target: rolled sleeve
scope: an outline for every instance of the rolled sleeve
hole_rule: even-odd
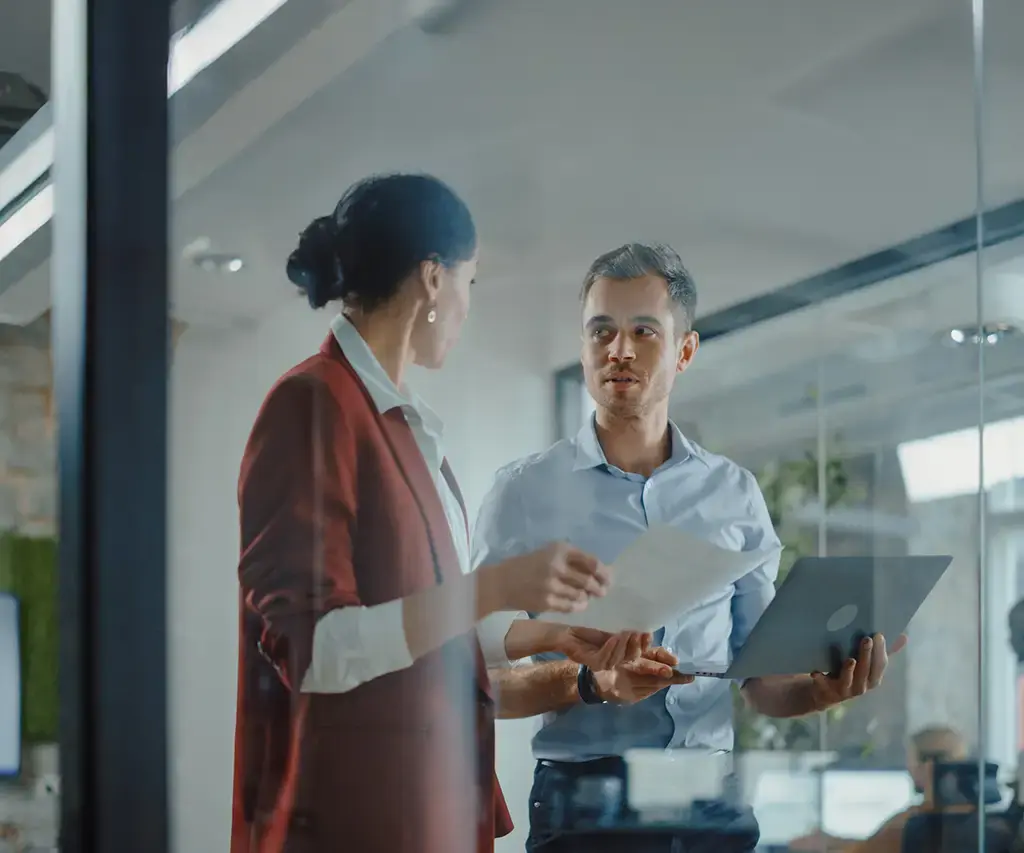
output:
[[[343,463],[355,453],[351,431],[320,376],[293,375],[279,382],[268,395],[254,425],[244,455],[239,480],[239,515],[241,550],[238,573],[247,616],[257,622],[259,635],[242,641],[256,643],[288,689],[299,689],[311,662],[316,626],[327,613],[360,606],[352,556],[351,538],[355,515],[355,486],[351,471]]]
[[[772,560],[768,561],[741,578],[735,583],[732,604],[732,628],[730,636],[730,645],[734,658],[747,640],[754,626],[761,617],[774,597],[775,592],[774,579],[777,574],[779,559],[777,554]]]
[[[374,606],[337,609],[326,614],[318,621],[314,632],[312,660],[301,685],[301,691],[307,693],[344,693],[381,676],[411,667],[413,663],[404,632],[402,600],[395,600]]]
[[[761,617],[774,597],[782,548],[760,489],[755,478],[747,471],[745,479],[749,511],[749,521],[744,533],[744,551],[764,551],[767,559],[756,568],[735,583],[732,604],[732,628],[730,636],[730,646],[734,657],[748,638],[754,626]]]
[[[490,668],[506,668],[517,665],[520,661],[509,660],[506,647],[506,636],[516,620],[529,618],[526,612],[496,612],[487,617],[478,624],[477,631],[486,664]]]

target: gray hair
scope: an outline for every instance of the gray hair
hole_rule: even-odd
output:
[[[697,292],[695,282],[677,253],[669,245],[660,243],[644,244],[633,242],[599,256],[591,265],[585,277],[580,297],[581,301],[585,301],[595,281],[601,278],[616,280],[627,280],[655,274],[665,280],[671,298],[685,318],[687,331],[693,327],[697,303]]]

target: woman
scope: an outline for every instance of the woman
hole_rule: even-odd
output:
[[[608,587],[607,571],[595,558],[562,544],[469,574],[467,522],[459,489],[440,447],[441,426],[435,415],[402,385],[409,364],[440,369],[467,316],[476,264],[476,231],[467,207],[446,185],[428,176],[392,175],[365,180],[348,190],[332,216],[315,220],[302,235],[287,270],[315,309],[335,301],[344,306],[319,352],[285,374],[269,393],[257,418],[244,456],[239,483],[242,605],[232,853],[304,853],[308,851],[386,851],[390,853],[481,853],[512,828],[494,772],[494,713],[486,667],[554,648],[590,665],[607,667],[637,653],[638,638],[582,635],[548,623],[514,619],[513,611],[578,611]]]

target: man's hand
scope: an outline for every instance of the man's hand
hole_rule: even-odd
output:
[[[594,683],[598,696],[605,701],[626,704],[636,703],[674,684],[688,684],[693,682],[694,676],[676,674],[673,669],[679,660],[670,652],[661,647],[644,650],[640,657],[633,661],[621,664],[613,669],[594,673]]]
[[[892,645],[891,649],[887,649],[885,638],[880,633],[862,640],[857,658],[847,659],[838,673],[830,676],[819,672],[813,673],[811,691],[815,709],[821,711],[866,693],[880,685],[887,667],[889,654],[896,654],[904,648],[907,642],[906,635],[901,634]]]
[[[652,638],[649,633],[629,632],[613,634],[595,629],[579,627],[565,627],[558,636],[554,650],[561,653],[574,662],[588,666],[594,672],[612,669],[625,663],[637,660],[648,648]]]

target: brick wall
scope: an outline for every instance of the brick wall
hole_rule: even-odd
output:
[[[45,315],[29,327],[0,326],[0,529],[13,530],[26,535],[48,536],[56,534],[57,494],[56,461],[56,445],[49,316]],[[172,320],[171,337],[173,347],[187,326]]]
[[[56,450],[52,387],[52,368],[49,344],[49,326],[45,319],[29,328],[0,327],[0,528],[11,529],[30,535],[50,535],[56,532]]]

